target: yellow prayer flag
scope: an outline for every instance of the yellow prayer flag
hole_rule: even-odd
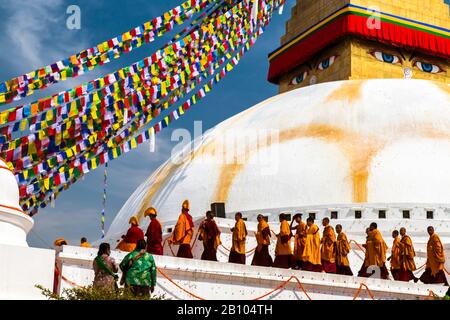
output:
[[[137,143],[135,139],[132,139],[131,142],[131,149],[135,149],[137,147]]]
[[[163,82],[161,84],[161,92],[162,96],[163,96],[167,95],[166,84],[167,83]]]
[[[46,121],[51,121],[53,118],[53,110],[51,110],[47,112],[46,115]]]
[[[24,118],[21,122],[20,127],[20,131],[25,131],[27,126],[27,120],[25,119]]]
[[[7,112],[2,112],[0,115],[0,123],[3,124],[8,122],[7,120],[8,116]]]
[[[61,137],[63,135],[59,134],[56,134],[55,138],[56,142],[56,145],[60,145],[62,140]]]
[[[37,153],[37,150],[34,142],[30,142],[28,146],[28,152],[30,155],[33,154]]]
[[[49,178],[45,178],[47,179],[44,179],[44,186],[46,190],[49,190],[50,186],[50,182]]]
[[[97,167],[97,165],[96,158],[93,158],[91,162],[91,167],[92,169],[96,169]]]

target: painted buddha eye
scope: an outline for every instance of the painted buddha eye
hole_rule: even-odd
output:
[[[292,79],[291,82],[292,85],[297,85],[303,82],[306,78],[308,74],[307,70],[306,72],[305,70],[304,72],[297,76]]]
[[[415,66],[420,70],[424,72],[429,73],[435,74],[443,71],[439,66],[434,64],[418,61],[413,65]]]
[[[398,56],[384,52],[379,51],[375,51],[371,53],[376,59],[383,62],[392,64],[396,64],[400,62],[400,58]]]
[[[325,59],[318,65],[318,69],[323,71],[323,70],[327,69],[332,65],[333,65],[336,59],[336,56],[331,56]]]

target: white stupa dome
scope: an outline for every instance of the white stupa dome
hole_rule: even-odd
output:
[[[5,162],[0,159],[0,244],[27,246],[26,239],[26,235],[33,226],[33,221],[22,209],[19,203],[20,198],[18,184],[12,171],[7,166]]]
[[[380,79],[375,80],[331,82],[294,90],[268,99],[221,123],[203,135],[203,140],[196,144],[194,153],[189,153],[190,146],[164,164],[135,191],[117,215],[109,230],[106,238],[111,238],[126,231],[130,215],[141,214],[149,206],[157,207],[161,221],[176,220],[183,200],[189,198],[193,217],[203,216],[213,202],[225,202],[227,212],[293,207],[353,205],[368,203],[414,203],[450,205],[450,93],[448,85],[422,80]],[[243,136],[254,142],[246,158],[236,163],[233,151],[237,149],[237,157],[245,143],[231,138],[233,134]]]

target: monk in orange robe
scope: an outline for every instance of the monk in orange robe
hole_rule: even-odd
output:
[[[303,254],[304,268],[307,271],[322,272],[321,257],[321,251],[320,244],[321,244],[319,231],[319,227],[314,223],[314,219],[311,217],[307,217],[307,226],[305,246]]]
[[[411,238],[406,234],[406,230],[403,226],[400,230],[401,239],[400,244],[400,268],[398,274],[398,280],[408,282],[411,280],[415,280],[417,279],[412,272],[416,270],[416,266],[414,260],[415,252]]]
[[[393,244],[391,250],[391,256],[386,260],[390,261],[390,267],[391,273],[394,279],[394,280],[398,280],[398,275],[400,268],[400,263],[401,251],[399,234],[398,230],[394,230],[392,233],[393,240]]]
[[[342,226],[339,224],[336,225],[336,233],[338,234],[336,242],[336,274],[347,275],[352,276],[353,274],[352,270],[351,270],[348,258],[348,254],[351,248],[346,235],[342,230]]]
[[[271,242],[270,238],[271,236],[270,232],[270,227],[261,214],[257,215],[258,224],[257,231],[255,235],[257,242],[257,247],[256,247],[252,262],[251,264],[257,266],[262,266],[271,267],[273,263],[272,258],[269,253],[268,248]]]
[[[59,279],[60,273],[57,266],[57,262],[55,261],[54,275],[53,292],[54,294],[58,294],[59,283]],[[62,248],[63,247],[61,246],[68,245],[68,242],[63,238],[59,238],[54,241],[54,246],[57,247],[57,250]]]
[[[140,240],[144,240],[144,235],[143,231],[139,228],[139,224],[138,220],[136,216],[132,216],[129,221],[129,223],[132,226],[128,229],[127,234],[122,236],[122,241],[118,244],[117,249],[127,252],[133,252],[136,247],[137,242]]]
[[[214,222],[214,217],[211,211],[206,211],[206,218],[199,227],[199,240],[203,241],[204,250],[201,256],[201,260],[217,261],[217,248],[221,243],[220,236],[221,232],[218,227],[215,221]]]
[[[232,236],[232,246],[230,252],[229,259],[229,263],[246,264],[246,238],[248,234],[245,223],[240,212],[235,213],[235,222],[236,220],[235,227],[231,228]]]
[[[194,230],[194,225],[193,220],[189,212],[190,208],[189,201],[185,200],[182,205],[182,211],[176,224],[174,230],[172,234],[168,240],[169,244],[179,245],[179,249],[176,257],[189,258],[193,258],[191,247],[191,241],[193,236]]]
[[[381,273],[381,279],[389,279],[389,273],[385,265],[386,259],[386,252],[388,247],[383,238],[380,231],[377,228],[377,223],[371,223],[369,230],[369,234],[367,242],[368,259],[366,267],[373,266],[379,266]]]
[[[148,252],[154,255],[163,255],[162,236],[162,226],[160,222],[157,218],[157,211],[155,208],[151,207],[144,212],[144,217],[149,216],[151,221],[147,229],[146,235],[147,239],[147,252]]]
[[[282,213],[279,215],[280,227],[280,232],[277,236],[277,240],[275,252],[275,259],[272,267],[283,268],[288,269],[292,267],[293,258],[291,244],[291,232],[289,223],[288,223],[286,215]]]
[[[323,232],[323,236],[321,240],[321,261],[323,270],[328,273],[336,273],[336,265],[335,260],[336,252],[335,248],[336,244],[336,236],[333,227],[329,225],[330,219],[326,217],[322,220],[322,224],[324,228]]]
[[[433,227],[429,226],[427,230],[430,236],[427,245],[427,255],[426,268],[420,279],[423,283],[428,284],[437,284],[444,283],[444,285],[448,286],[447,280],[443,270],[444,270],[445,259],[443,246],[439,237],[435,232]]]
[[[92,245],[88,242],[86,237],[82,237],[80,241],[80,247],[91,248],[92,248]]]
[[[302,220],[302,214],[298,213],[299,214],[294,215],[293,220],[291,223],[291,230],[296,230],[294,241],[294,250],[293,254],[296,262],[296,266],[295,269],[303,269],[304,263],[303,258],[303,254],[305,246],[306,240],[306,235],[307,225]],[[295,221],[298,224],[294,227],[292,226]]]

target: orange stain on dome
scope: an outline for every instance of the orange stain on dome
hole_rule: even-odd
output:
[[[435,85],[442,91],[447,94],[450,95],[450,85],[448,84],[447,84],[440,82],[431,82]]]
[[[347,130],[324,124],[313,124],[306,126],[300,126],[283,130],[279,134],[279,144],[303,138],[317,138],[333,144],[337,144],[349,161],[351,170],[350,177],[353,186],[352,195],[353,201],[358,203],[367,202],[368,192],[367,185],[369,174],[370,163],[373,158],[385,144],[376,140],[373,137],[364,139],[353,133]],[[214,197],[215,201],[225,202],[227,199],[234,180],[241,171],[245,167],[245,163],[238,163],[234,164],[225,164],[220,168],[219,181]],[[264,147],[269,147],[273,143],[269,143]]]
[[[340,87],[334,90],[333,92],[329,94],[325,100],[325,102],[346,101],[353,104],[355,102],[359,100],[362,96],[361,88],[365,81],[363,80],[355,80],[353,81],[347,81],[342,83]]]

